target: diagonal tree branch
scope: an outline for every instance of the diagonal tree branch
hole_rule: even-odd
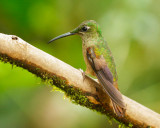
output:
[[[124,96],[123,97],[127,107],[126,109],[126,113],[125,117],[117,117],[114,113],[110,104],[110,101],[108,97],[99,86],[99,84],[94,80],[86,76],[86,77],[83,81],[83,77],[80,71],[63,62],[52,56],[38,49],[24,41],[20,38],[16,36],[1,34],[0,32],[0,60],[4,62],[8,62],[16,65],[25,69],[39,77],[44,80],[48,81],[52,85],[54,85],[64,91],[69,98],[76,103],[89,108],[97,111],[110,117],[115,119],[124,124],[128,126],[132,126],[136,128],[145,128],[149,127],[156,128],[160,127],[160,114],[157,113],[134,101]]]

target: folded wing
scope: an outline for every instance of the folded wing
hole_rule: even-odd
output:
[[[125,107],[121,93],[113,86],[113,78],[112,74],[109,69],[105,60],[103,57],[104,56],[98,57],[96,57],[94,49],[94,47],[89,47],[87,50],[87,57],[90,64],[96,74],[97,77],[101,85],[104,90],[109,96],[111,98],[114,110],[117,114],[117,115],[122,116],[124,115]]]

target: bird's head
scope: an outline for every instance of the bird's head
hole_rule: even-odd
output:
[[[77,35],[82,36],[80,37],[84,40],[88,38],[95,38],[93,37],[101,36],[101,32],[97,23],[93,20],[88,20],[90,21],[86,21],[82,23],[76,28],[70,32],[68,32],[57,37],[56,37],[49,41],[50,44],[51,42],[64,37],[72,35]]]

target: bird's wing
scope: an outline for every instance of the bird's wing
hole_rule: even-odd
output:
[[[91,66],[96,74],[97,77],[105,92],[110,96],[111,100],[119,106],[119,107],[124,108],[125,108],[125,103],[124,105],[123,99],[121,94],[113,85],[113,78],[112,74],[109,69],[106,62],[105,63],[105,59],[102,57],[96,57],[94,49],[94,47],[91,47],[87,48],[87,58]],[[115,108],[114,104],[113,107]]]

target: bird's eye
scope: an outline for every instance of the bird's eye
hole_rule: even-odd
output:
[[[85,32],[90,28],[86,26],[84,26],[84,28],[83,26],[81,30],[84,32]]]

